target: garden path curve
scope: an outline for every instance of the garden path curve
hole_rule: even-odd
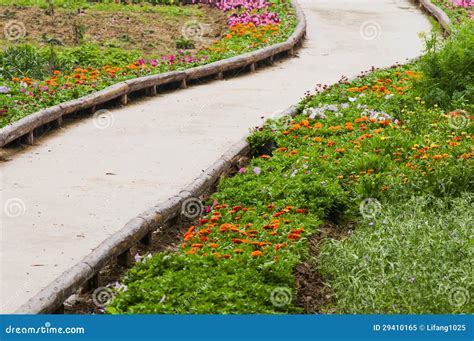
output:
[[[422,54],[422,42],[417,34],[430,30],[429,20],[409,0],[299,0],[307,17],[307,39],[295,58],[287,59],[253,73],[221,81],[216,81],[148,99],[133,102],[128,106],[110,111],[112,126],[102,129],[91,119],[77,121],[40,139],[37,144],[14,156],[13,160],[0,164],[2,211],[0,229],[0,293],[1,313],[12,312],[82,258],[131,219],[146,209],[176,194],[209,166],[252,127],[262,123],[262,118],[296,103],[306,90],[313,90],[316,83],[330,84],[336,82],[341,75],[354,76],[372,66],[384,67]],[[11,209],[8,215],[5,208]]]

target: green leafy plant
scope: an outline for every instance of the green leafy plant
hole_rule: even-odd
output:
[[[195,45],[193,41],[192,40],[185,37],[180,37],[176,39],[175,40],[175,45],[177,49],[185,49],[183,50],[191,49],[195,48]]]
[[[423,76],[418,85],[417,85],[425,100],[431,105],[437,104],[448,110],[458,109],[468,107],[472,107],[474,100],[474,36],[472,32],[474,29],[474,22],[468,21],[463,25],[454,30],[452,35],[440,49],[438,40],[435,35],[427,43],[427,52],[421,60],[420,66]]]

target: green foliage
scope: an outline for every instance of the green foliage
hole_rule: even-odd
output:
[[[459,313],[472,314],[474,311],[470,296],[474,289],[471,271],[474,265],[473,247],[469,244],[472,239],[472,221],[473,199],[472,194],[453,199],[434,199],[429,196],[415,197],[408,201],[385,205],[374,224],[361,223],[351,237],[342,241],[328,240],[322,248],[319,268],[326,277],[337,296],[336,312],[347,314],[455,314]]]
[[[254,152],[257,151],[263,147],[267,144],[274,142],[274,136],[272,131],[268,129],[257,129],[259,130],[255,130],[252,134],[248,136],[247,140],[251,148]]]
[[[176,39],[175,40],[175,45],[177,49],[183,49],[185,50],[190,49],[194,49],[195,47],[194,41],[185,37],[180,37]]]
[[[294,280],[291,273],[294,262],[282,263],[270,263],[266,260],[236,258],[224,261],[218,260],[213,256],[201,257],[161,253],[146,262],[137,264],[126,276],[124,283],[129,289],[125,292],[121,292],[107,309],[108,313],[149,314],[174,314],[178,313],[199,314],[213,314],[217,313],[226,314],[277,313],[297,313],[302,311],[296,307],[288,305],[282,309],[273,306],[269,298],[275,287],[294,287]]]
[[[427,41],[427,52],[421,60],[420,67],[424,75],[417,87],[422,95],[429,105],[437,104],[447,110],[459,109],[468,107],[472,108],[474,101],[474,36],[472,33],[474,29],[474,22],[470,21],[455,29],[449,39],[440,47],[441,43],[436,35]]]
[[[117,65],[121,66],[126,65],[132,60],[137,60],[142,54],[138,51],[126,51],[116,48],[109,48],[105,49],[93,44],[86,44],[79,47],[70,48],[52,47],[43,47],[39,48],[28,44],[9,46],[5,51],[0,52],[0,75],[6,79],[10,79],[13,77],[29,77],[33,79],[43,79],[48,77],[52,71],[57,70],[63,71],[67,70],[71,70],[75,67],[86,65],[90,67],[100,67],[106,65]]]
[[[63,58],[58,58],[56,51],[52,47],[44,48],[40,50],[27,44],[8,47],[4,52],[0,52],[0,75],[6,79],[10,79],[13,77],[19,77],[42,78],[50,74],[52,70],[61,69],[65,67],[66,62]]]

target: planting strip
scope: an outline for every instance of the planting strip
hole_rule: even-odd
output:
[[[0,147],[4,147],[13,141],[23,138],[24,142],[30,145],[34,143],[35,130],[51,123],[55,127],[61,127],[63,116],[76,112],[89,109],[93,115],[98,105],[102,105],[119,98],[122,105],[127,105],[129,94],[141,90],[146,90],[148,94],[153,95],[157,93],[157,87],[164,84],[180,83],[180,88],[187,88],[187,80],[197,80],[216,75],[220,80],[225,72],[249,67],[251,71],[255,70],[257,62],[261,62],[267,60],[272,61],[274,56],[286,53],[293,56],[295,48],[299,47],[306,34],[306,22],[304,12],[296,0],[292,0],[291,4],[295,10],[298,23],[296,28],[292,35],[284,42],[234,57],[181,71],[175,71],[136,78],[118,83],[83,97],[43,109],[0,129]]]

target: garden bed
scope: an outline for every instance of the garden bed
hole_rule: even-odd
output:
[[[52,13],[46,8],[35,7],[5,6],[0,6],[0,18],[4,18],[0,23],[0,31],[4,32],[9,22],[24,23],[25,35],[20,41],[2,39],[2,47],[13,46],[19,42],[40,46],[72,47],[81,46],[86,49],[89,43],[111,48],[117,48],[136,51],[138,48],[144,57],[171,54],[181,45],[186,45],[187,38],[189,50],[194,52],[201,48],[208,47],[213,42],[222,38],[227,29],[227,20],[226,15],[215,7],[207,6],[182,6],[180,12],[174,13],[172,6],[130,6],[111,5],[104,7],[90,6],[86,8],[79,6],[70,9],[58,8]],[[194,41],[183,35],[183,27],[193,21],[201,23],[206,29],[198,40]],[[90,65],[77,65],[85,67]]]
[[[182,87],[186,86],[186,79],[195,79],[214,75],[220,77],[227,71],[235,70],[250,66],[250,70],[254,70],[256,63],[273,57],[285,52],[291,52],[304,36],[305,25],[302,21],[302,11],[297,16],[289,2],[283,0],[273,3],[259,1],[237,2],[232,5],[221,3],[213,4],[227,15],[228,31],[224,38],[205,49],[201,49],[194,54],[188,51],[180,50],[171,55],[162,55],[155,59],[144,58],[131,51],[105,50],[94,47],[84,55],[81,49],[62,53],[51,52],[51,49],[39,50],[26,46],[19,48],[29,59],[38,60],[40,65],[52,66],[45,60],[51,60],[52,53],[56,62],[66,64],[65,70],[50,71],[49,78],[38,80],[27,74],[17,77],[12,74],[17,68],[14,63],[22,62],[15,57],[16,50],[7,49],[2,56],[4,68],[3,73],[13,75],[12,80],[4,80],[5,85],[1,86],[0,103],[1,123],[7,127],[0,131],[0,142],[3,146],[26,134],[26,143],[32,143],[35,133],[34,129],[51,122],[57,122],[53,125],[60,126],[61,122],[56,120],[69,113],[90,108],[93,113],[99,105],[116,98],[121,98],[122,105],[127,103],[127,96],[130,92],[147,89],[149,94],[156,94],[156,86],[178,81]],[[73,61],[77,60],[78,54],[85,64],[94,64],[88,67],[73,65],[67,66],[71,56]],[[96,64],[109,60],[119,60],[124,64],[99,66]],[[27,68],[27,72],[48,73],[48,70]],[[49,108],[32,115],[30,113],[43,108]],[[294,33],[298,20],[300,24]],[[102,95],[97,92],[103,90]]]

